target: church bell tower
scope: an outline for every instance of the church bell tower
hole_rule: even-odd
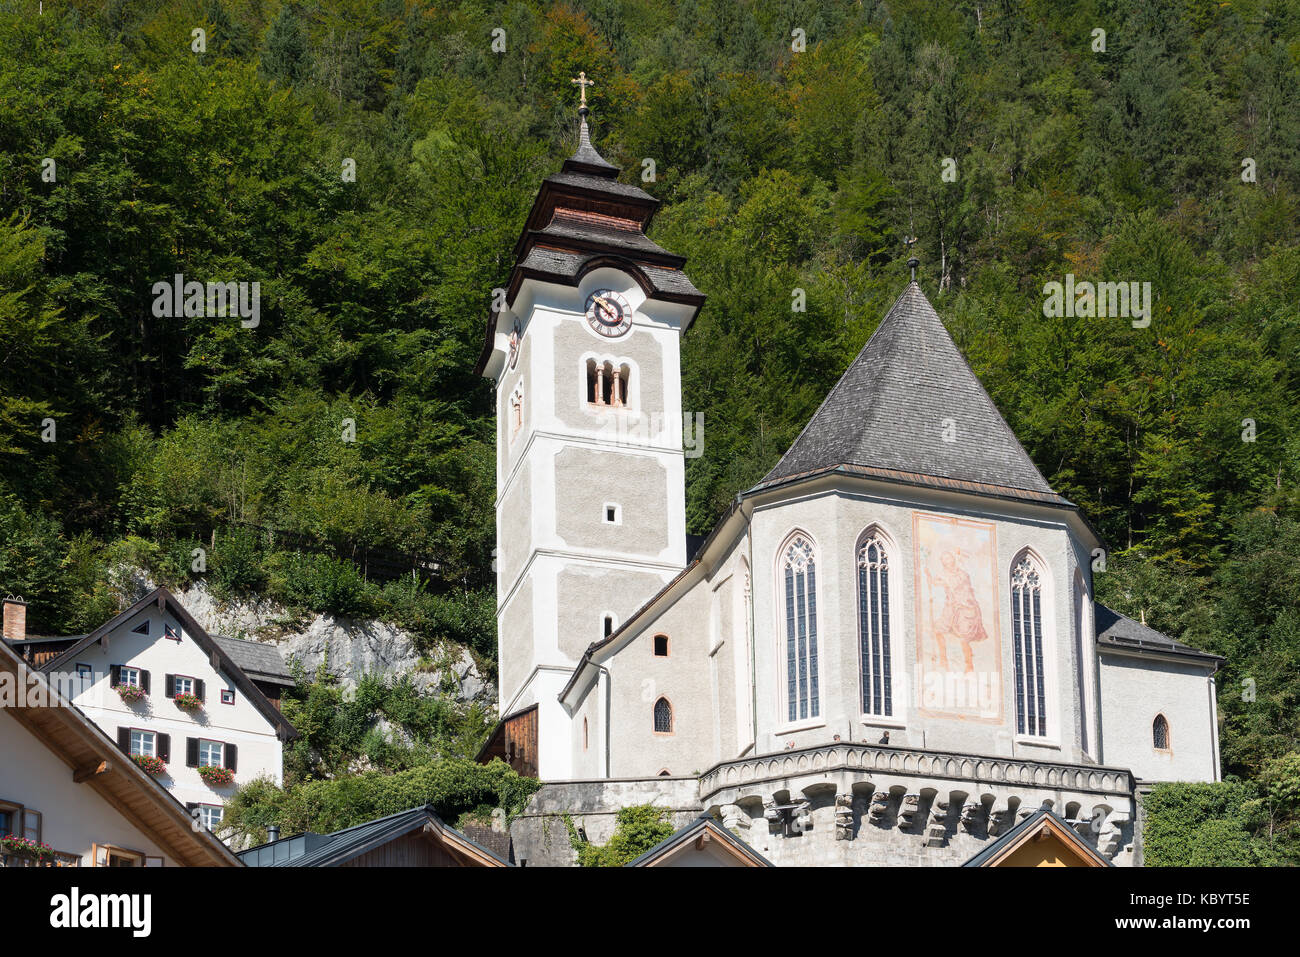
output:
[[[497,424],[497,607],[500,709],[512,741],[506,756],[520,752],[544,781],[570,777],[575,749],[604,746],[603,742],[584,742],[557,698],[587,647],[605,638],[686,566],[684,483],[679,345],[705,299],[682,271],[685,262],[645,236],[659,202],[641,189],[618,181],[619,169],[602,158],[590,143],[585,73],[574,81],[582,93],[577,150],[541,186],[518,242],[508,286],[496,294],[477,371],[495,382]]]

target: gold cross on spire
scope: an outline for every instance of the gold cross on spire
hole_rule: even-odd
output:
[[[571,84],[580,86],[580,108],[587,108],[586,91],[587,86],[594,86],[594,81],[590,80],[586,77],[585,72],[580,71],[578,78],[571,79]]]

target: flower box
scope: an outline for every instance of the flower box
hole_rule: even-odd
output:
[[[55,852],[51,846],[22,837],[10,835],[0,838],[0,850],[3,854],[43,862],[54,860]]]
[[[153,775],[157,775],[165,773],[167,769],[166,763],[160,758],[156,756],[146,755],[132,755],[132,760],[147,773]]]
[[[174,696],[173,700],[177,707],[187,711],[199,711],[202,707],[202,701],[195,695],[182,693]]]
[[[201,778],[210,786],[221,786],[231,784],[234,779],[234,772],[227,768],[208,765],[203,765],[197,769]]]
[[[136,685],[122,684],[116,684],[113,689],[126,704],[133,704],[138,702],[146,697],[146,693],[144,689]]]

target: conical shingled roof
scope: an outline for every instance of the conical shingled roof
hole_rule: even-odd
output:
[[[903,291],[882,322],[779,463],[754,491],[801,476],[836,469],[925,484],[1066,504],[1051,488],[1026,453],[955,344],[932,306],[914,280]],[[945,419],[952,419],[956,429],[955,442],[944,442]]]

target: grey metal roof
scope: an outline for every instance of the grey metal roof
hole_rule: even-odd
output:
[[[338,831],[322,835],[309,832],[241,851],[239,856],[248,866],[295,867],[320,867],[337,866],[431,822],[443,834],[470,845],[508,867],[508,862],[493,852],[446,825],[427,804]]]
[[[1227,659],[1194,648],[1173,639],[1098,602],[1094,602],[1094,620],[1099,647],[1166,653],[1220,662]]]
[[[981,486],[1030,492],[1034,498],[1068,505],[1047,483],[1002,417],[915,281],[907,286],[853,362],[776,467],[756,486],[756,490],[796,476],[848,465],[938,477]],[[955,428],[955,441],[945,441],[945,423],[950,418]]]
[[[275,644],[217,635],[212,635],[214,639],[238,666],[253,678],[292,686],[295,681],[284,661],[279,649]]]

